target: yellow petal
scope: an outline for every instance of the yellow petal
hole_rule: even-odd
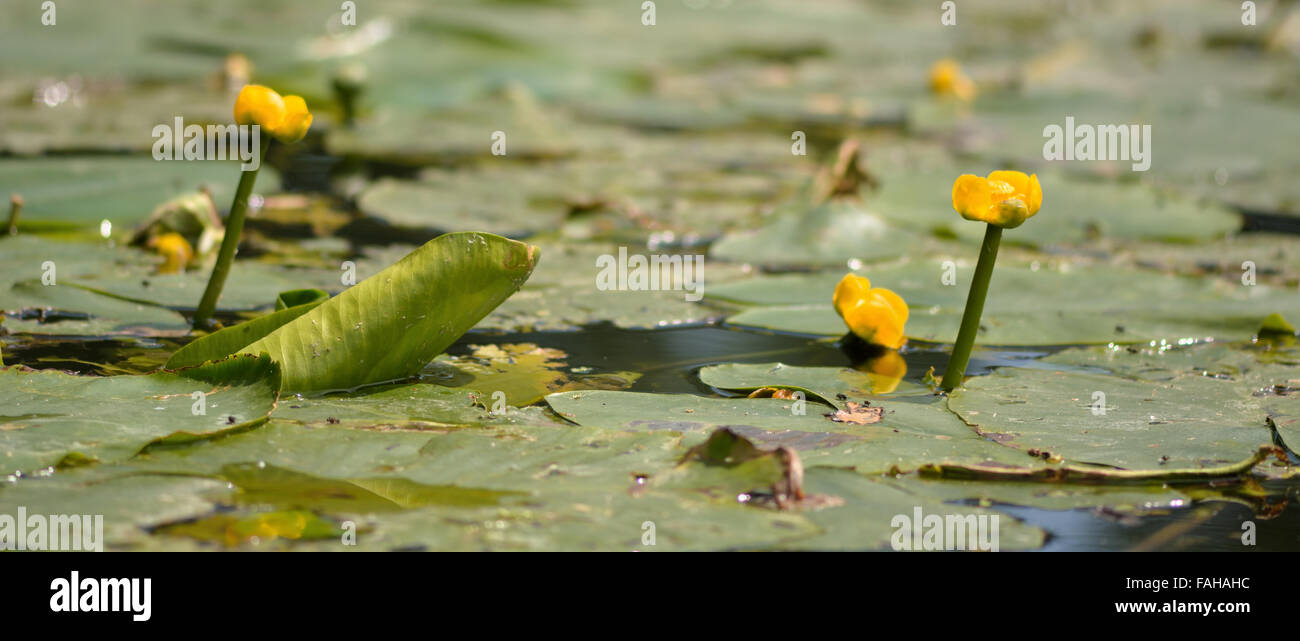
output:
[[[905,342],[904,330],[905,318],[901,316],[891,300],[883,296],[875,295],[864,307],[870,311],[869,319],[873,326],[873,342],[886,347],[897,349]],[[877,292],[884,290],[873,290]]]
[[[157,272],[164,274],[181,273],[193,257],[193,249],[187,240],[178,233],[171,232],[150,239],[147,245],[156,252],[164,257],[164,262],[157,267]]]
[[[897,294],[891,290],[883,288],[877,288],[872,290],[873,293],[885,300],[894,313],[898,320],[900,327],[905,324],[909,317],[909,310],[905,301]]]
[[[964,174],[955,181],[952,196],[954,209],[965,218],[972,220],[983,220],[982,216],[986,216],[992,200],[992,188],[988,180],[982,177],[968,174]]]
[[[875,337],[879,310],[863,304],[843,310],[841,314],[849,330],[864,341],[871,343],[876,343]]]
[[[1032,216],[1036,214],[1041,207],[1043,198],[1041,186],[1035,173],[1029,177],[1029,181],[1026,187],[1027,191],[1025,193],[1026,198],[1025,202],[1028,209],[1028,216]]]
[[[304,99],[296,95],[283,96],[283,102],[285,109],[283,120],[279,126],[272,129],[272,133],[280,142],[288,144],[301,140],[305,135],[310,127],[313,117],[306,105]]]
[[[285,117],[285,102],[278,93],[267,87],[259,85],[246,85],[241,90],[236,100],[234,108],[234,117],[237,124],[244,125],[258,125],[272,132],[280,126]]]
[[[850,309],[860,303],[870,289],[870,281],[864,277],[849,273],[844,276],[837,286],[833,296],[833,305],[842,318],[846,309]]]
[[[1029,182],[1029,177],[1022,172],[1007,170],[1000,170],[989,173],[988,180],[1006,183],[1011,187],[1012,193],[1024,195],[1027,191],[1027,186]]]
[[[835,306],[851,332],[866,342],[873,343],[896,349],[905,343],[904,327],[908,317],[908,308],[902,298],[892,291],[881,288],[869,289],[861,295],[850,298],[841,298]],[[867,279],[855,277],[863,281]]]
[[[992,172],[988,177],[990,182],[997,181],[1005,182],[1012,187],[1013,193],[1011,197],[1019,200],[1025,205],[1029,216],[1035,215],[1041,206],[1042,198],[1041,188],[1036,175],[1027,175],[1021,172],[1004,170]]]

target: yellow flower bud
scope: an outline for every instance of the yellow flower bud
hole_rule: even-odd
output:
[[[909,312],[907,305],[896,293],[884,288],[872,288],[868,279],[851,273],[845,276],[837,286],[833,298],[834,307],[845,322],[851,332],[866,342],[873,343],[894,349],[901,347],[907,341],[903,331]]]
[[[281,142],[287,144],[299,141],[303,138],[310,127],[313,117],[308,109],[304,99],[296,95],[282,96],[270,88],[259,85],[245,85],[236,100],[234,111],[236,123],[242,125],[259,125]]]
[[[929,75],[930,88],[933,93],[940,95],[951,95],[968,102],[974,98],[977,92],[974,82],[965,75],[956,61],[949,59],[944,59],[937,62],[931,67]]]
[[[151,238],[146,245],[164,257],[164,262],[156,268],[159,274],[173,274],[183,272],[185,268],[193,257],[194,253],[190,243],[182,236],[174,231]]]
[[[277,140],[286,144],[296,142],[302,139],[310,127],[313,117],[309,111],[303,98],[296,95],[283,96],[283,103],[285,107],[284,117],[279,127],[271,129],[273,134]]]
[[[284,119],[286,110],[285,102],[278,93],[267,87],[259,85],[246,85],[241,90],[236,100],[234,108],[234,117],[237,124],[242,125],[259,125],[264,129],[273,132],[280,126]]]
[[[1029,175],[1016,171],[994,171],[986,178],[968,174],[960,176],[954,183],[952,198],[954,210],[968,220],[984,222],[1008,229],[1017,227],[1038,212],[1042,203],[1042,191],[1036,175]]]

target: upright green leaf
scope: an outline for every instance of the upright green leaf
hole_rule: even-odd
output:
[[[538,256],[537,248],[490,234],[463,232],[443,235],[426,244],[388,268],[354,286],[241,350],[250,353],[266,352],[283,367],[283,389],[297,391],[348,389],[369,383],[393,380],[414,374],[521,287],[531,273]]]
[[[197,365],[209,360],[220,359],[241,349],[265,336],[316,307],[328,299],[328,293],[317,289],[284,291],[277,298],[275,312],[206,335],[184,346],[170,357],[164,367],[170,369]]]

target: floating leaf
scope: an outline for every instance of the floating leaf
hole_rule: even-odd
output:
[[[52,370],[34,371],[17,365],[0,369],[0,404],[6,415],[0,418],[0,450],[5,470],[27,472],[60,464],[71,456],[106,461],[127,459],[151,444],[187,442],[250,429],[265,421],[275,404],[279,387],[280,368],[265,357],[237,357],[177,372],[103,377],[76,376]]]
[[[276,409],[275,418],[315,425],[340,424],[361,427],[398,426],[417,428],[460,427],[483,425],[506,425],[520,423],[553,423],[554,419],[545,418],[535,411],[525,411],[509,405],[494,413],[493,400],[489,394],[469,389],[455,389],[427,383],[373,386],[347,393],[293,399],[282,404]]]
[[[180,314],[162,307],[105,296],[70,283],[47,286],[37,280],[17,282],[10,287],[3,305],[7,320],[5,326],[10,332],[20,333],[76,336],[135,335],[178,336],[188,333],[188,324]]]
[[[76,225],[97,225],[106,218],[118,229],[130,229],[148,218],[157,205],[179,194],[193,191],[201,186],[207,187],[217,203],[229,203],[240,172],[238,162],[179,162],[157,161],[150,157],[85,156],[68,158],[43,158],[0,161],[0,182],[9,190],[21,193],[26,203],[22,215],[22,226],[37,223],[52,223]],[[272,168],[266,167],[260,172],[257,186],[261,192],[278,190],[279,178]]]
[[[612,288],[599,286],[597,278],[606,268],[618,272],[619,256],[627,256],[622,264],[627,265],[637,250],[602,244],[543,244],[539,246],[547,258],[539,264],[537,271],[524,287],[485,319],[478,327],[514,331],[575,329],[601,321],[607,321],[624,328],[654,328],[705,322],[722,316],[721,312],[693,301],[703,297],[709,288],[736,277],[740,272],[739,268],[705,260],[703,272],[692,269],[692,280],[686,279],[685,262],[703,259],[693,254],[655,254],[678,259],[679,268],[676,277],[661,279],[659,290],[635,290],[628,287],[619,288],[617,279]]]
[[[816,207],[801,215],[787,214],[756,230],[738,232],[725,236],[710,248],[710,257],[733,262],[741,262],[783,267],[842,265],[851,260],[870,262],[905,255],[919,244],[919,239],[911,232],[894,226],[879,216],[851,203],[835,201]]]
[[[998,550],[1023,550],[1040,548],[1047,538],[1043,530],[991,509],[946,503],[941,499],[902,491],[885,482],[871,479],[847,470],[819,467],[806,470],[805,485],[809,491],[841,497],[844,506],[803,513],[805,517],[820,528],[820,535],[785,541],[778,549],[807,550],[889,550],[898,544],[898,550],[959,549],[957,537],[935,536],[927,520],[937,517],[942,527],[962,528],[961,548],[966,550],[991,549],[995,541]],[[994,519],[997,524],[997,535],[992,534]],[[983,538],[979,536],[982,520]],[[939,541],[937,548],[932,545],[935,540]]]
[[[483,180],[467,184],[467,179],[447,177],[437,181],[416,182],[391,180],[381,180],[366,189],[359,197],[358,206],[364,213],[375,217],[411,236],[431,238],[441,233],[456,231],[476,230],[516,238],[524,237],[538,230],[558,227],[565,212],[557,205],[545,210],[531,206],[524,194],[494,181]]]
[[[805,414],[796,414],[794,402],[772,399],[718,399],[688,395],[606,391],[561,392],[547,397],[547,403],[562,417],[581,425],[632,430],[671,431],[703,434],[723,426],[763,447],[787,446],[799,451],[806,466],[833,465],[853,468],[865,474],[912,471],[922,464],[946,461],[975,463],[991,461],[1032,466],[1042,462],[981,437],[942,406],[942,400],[928,394],[893,400],[879,422],[865,426],[834,422],[823,415],[828,410],[809,402]]]
[[[1163,339],[1172,342],[1187,338],[1245,338],[1254,335],[1261,321],[1272,312],[1300,314],[1300,295],[1264,285],[1244,287],[1129,268],[1062,261],[1056,264],[1000,264],[994,274],[977,339],[981,345],[1033,345],[1144,342]],[[845,327],[830,305],[830,296],[843,272],[816,273],[759,277],[710,287],[706,295],[729,302],[756,305],[728,318],[729,324],[815,335],[840,336]],[[956,337],[973,268],[954,260],[955,285],[943,286],[943,259],[867,268],[861,272],[876,286],[890,288],[908,301],[912,311],[905,330],[908,338],[951,343]]]
[[[845,403],[849,398],[860,399],[871,394],[872,380],[867,374],[848,368],[791,366],[780,363],[756,364],[733,364],[703,367],[699,373],[700,380],[706,384],[720,389],[749,391],[767,387],[798,390],[838,409],[845,409]]]
[[[1229,382],[1198,376],[1182,376],[1166,382],[1131,381],[1097,374],[1036,369],[1001,369],[989,375],[973,378],[949,400],[949,406],[966,422],[978,427],[982,433],[1009,446],[1045,451],[1071,462],[1103,465],[1128,470],[1149,470],[1211,467],[1249,457],[1263,445],[1272,445],[1263,405]]]

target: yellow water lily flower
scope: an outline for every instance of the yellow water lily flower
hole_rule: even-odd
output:
[[[275,91],[265,86],[249,84],[243,87],[236,100],[234,108],[234,117],[237,124],[242,125],[259,125],[266,130],[273,130],[280,126],[285,116],[285,104],[283,98]]]
[[[147,246],[164,257],[164,262],[156,268],[159,274],[170,274],[181,273],[192,259],[194,255],[193,249],[187,240],[181,235],[171,231],[149,239]]]
[[[872,288],[868,278],[849,273],[837,285],[833,298],[834,307],[852,333],[865,341],[894,349],[901,347],[906,341],[904,328],[909,312],[907,305],[896,293],[884,288]]]
[[[270,88],[259,85],[246,85],[240,92],[235,102],[234,115],[236,123],[242,125],[259,125],[282,143],[292,143],[302,139],[311,125],[312,115],[301,97],[296,95],[282,96]]]
[[[974,99],[977,92],[975,84],[970,78],[966,76],[957,62],[951,59],[942,59],[933,64],[929,72],[930,88],[933,93],[940,95],[951,95],[968,102]]]
[[[994,171],[986,178],[968,174],[962,175],[955,181],[952,196],[954,210],[968,220],[985,222],[1006,229],[1015,228],[1038,212],[1042,204],[1042,190],[1036,175],[1027,175],[1018,171]]]
[[[272,131],[277,140],[286,144],[299,141],[305,136],[312,122],[313,117],[308,109],[304,99],[296,95],[283,96],[285,108],[285,114],[281,125]]]

